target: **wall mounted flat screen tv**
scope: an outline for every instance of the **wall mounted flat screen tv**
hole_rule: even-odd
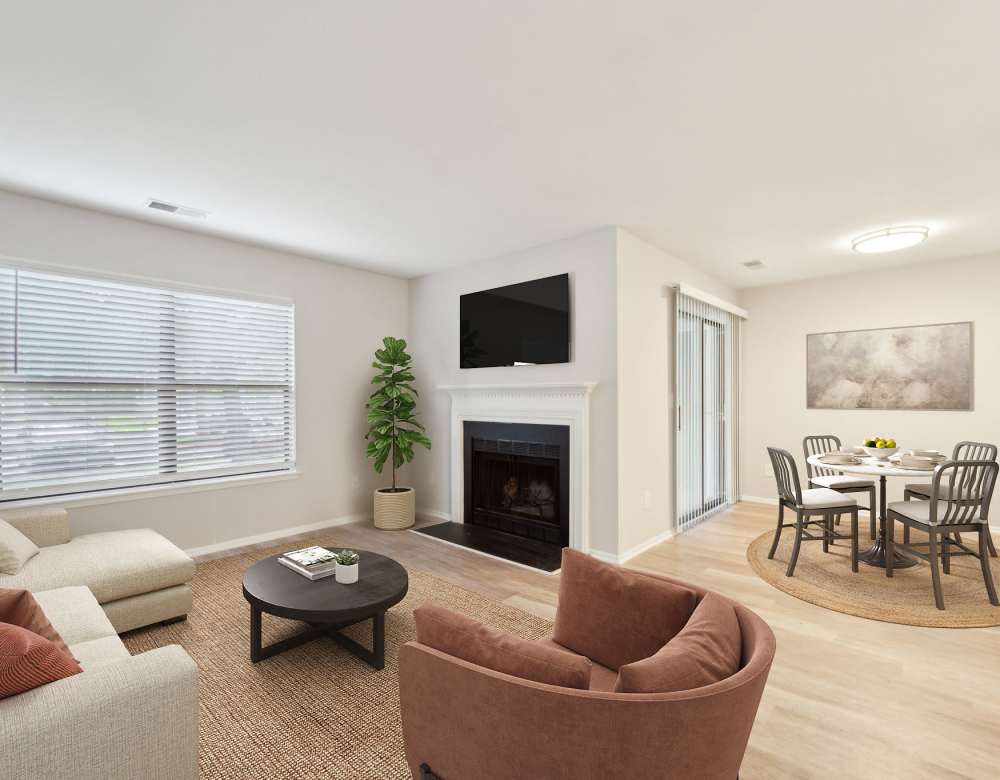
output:
[[[561,274],[540,279],[463,295],[460,304],[460,368],[468,368],[563,363],[570,361],[570,313],[569,274]]]

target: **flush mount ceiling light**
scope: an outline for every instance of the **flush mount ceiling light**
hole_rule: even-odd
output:
[[[891,252],[907,248],[920,243],[928,237],[929,229],[923,226],[905,226],[880,229],[857,237],[852,240],[852,249],[856,252],[866,254]]]

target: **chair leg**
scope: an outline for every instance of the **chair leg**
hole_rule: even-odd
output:
[[[903,529],[903,543],[908,545],[910,542],[910,530],[909,526],[904,524]]]
[[[786,576],[791,577],[793,575],[800,549],[803,530],[803,520],[801,512],[796,511],[795,535],[796,533],[790,560],[786,572]]]
[[[894,560],[894,531],[895,519],[891,514],[886,517],[884,525],[885,531],[885,537],[884,541],[885,547],[885,574],[887,578],[892,578],[894,570],[893,564]]]
[[[990,535],[988,525],[984,523],[980,525],[979,534],[979,557],[982,571],[990,603],[994,606],[1000,606],[995,586],[993,581],[988,554],[988,540]]]
[[[841,524],[841,520],[842,516],[840,513],[837,513],[835,521],[835,525],[839,526]]]
[[[988,524],[984,524],[984,530],[986,537],[989,552],[990,556],[996,558],[998,557],[997,552]]]
[[[773,559],[778,546],[783,526],[784,505],[779,502],[779,508],[777,524],[771,548],[768,554],[768,559]]]
[[[870,526],[870,539],[875,541],[877,532],[876,523],[877,525],[876,514],[876,491],[874,487],[872,487],[869,492],[869,504]]]
[[[942,569],[944,574],[949,575],[951,574],[951,553],[950,548],[952,541],[952,534],[943,534],[941,540],[940,550],[942,562]],[[953,536],[958,537],[957,531]]]
[[[854,510],[851,514],[851,564],[852,572],[858,573],[858,510]]]
[[[932,527],[928,529],[929,533],[929,549],[928,558],[931,566],[932,582],[936,607],[941,610],[945,609],[941,585],[941,581],[939,569],[939,557],[937,535],[937,529]]]
[[[824,553],[828,553],[829,549],[830,537],[833,532],[833,513],[823,515],[823,530],[822,549]]]

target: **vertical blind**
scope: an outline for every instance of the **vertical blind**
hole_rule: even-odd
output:
[[[0,501],[288,469],[294,465],[294,307],[17,268],[0,267]]]
[[[675,466],[677,531],[684,531],[736,501],[738,495],[737,434],[740,316],[679,291],[675,292],[675,373],[676,427]]]

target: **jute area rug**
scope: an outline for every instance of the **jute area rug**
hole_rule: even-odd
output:
[[[427,602],[447,606],[493,626],[527,638],[539,638],[551,632],[551,622],[495,602],[419,570],[409,570],[409,592],[403,601],[388,612],[386,622],[386,666],[377,672],[330,640],[319,639],[253,665],[249,660],[249,607],[241,591],[243,572],[256,560],[285,551],[285,544],[199,564],[193,584],[194,606],[186,622],[138,630],[122,637],[132,655],[169,644],[180,644],[197,663],[200,673],[200,773],[203,778],[247,779],[317,778],[344,780],[409,778],[402,742],[398,692],[397,664],[399,645],[416,637],[412,609]],[[265,645],[299,631],[301,624],[263,615]],[[337,547],[336,536],[328,533],[298,543],[298,547],[316,544]],[[370,645],[370,620],[349,630],[359,642]]]
[[[839,612],[881,621],[918,626],[953,628],[987,627],[1000,625],[1000,607],[993,607],[988,599],[978,559],[968,556],[952,557],[951,575],[942,574],[942,586],[946,610],[935,608],[929,563],[922,561],[907,569],[895,569],[893,579],[885,578],[885,570],[860,563],[857,575],[851,572],[849,542],[840,540],[824,555],[820,542],[803,542],[793,578],[785,576],[794,537],[790,529],[784,529],[774,560],[766,558],[774,535],[770,532],[762,534],[749,545],[747,556],[754,571],[770,585],[799,599]],[[861,524],[860,552],[870,546],[866,522]],[[1000,588],[1000,561],[991,558],[993,578]],[[926,535],[914,531],[912,541],[926,541]],[[972,537],[966,534],[965,543],[971,547]]]

